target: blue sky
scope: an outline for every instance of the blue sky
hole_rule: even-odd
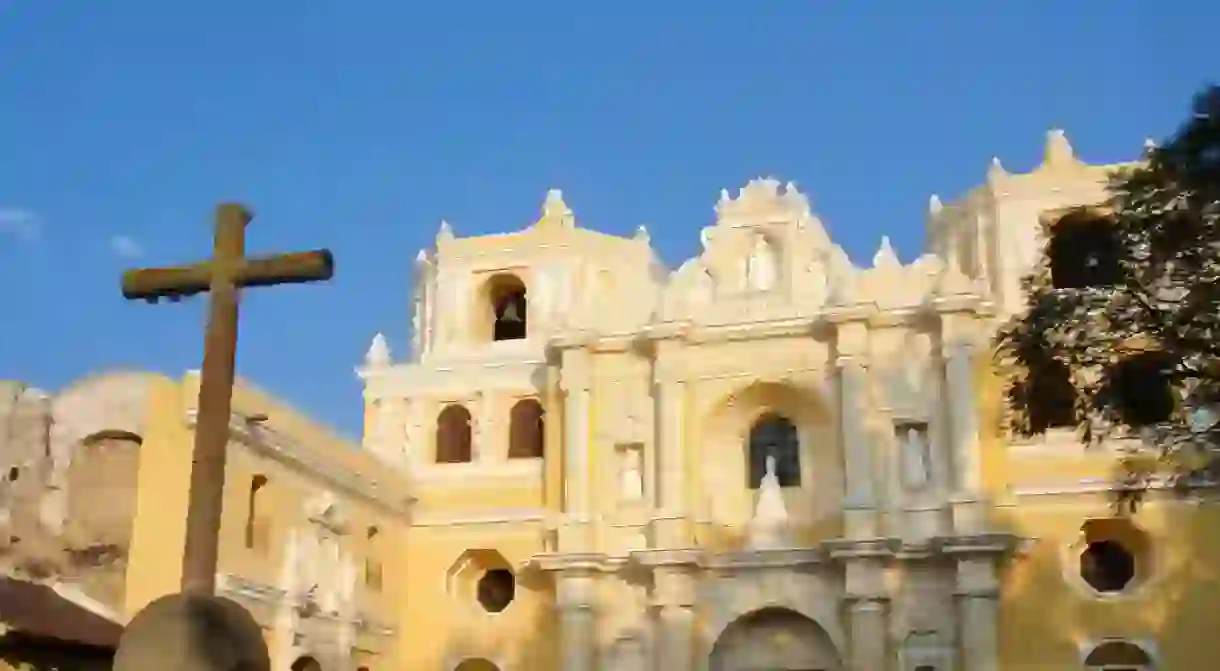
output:
[[[124,267],[198,260],[210,247],[210,215],[217,200],[240,199],[260,214],[248,231],[250,252],[331,247],[338,271],[331,284],[253,290],[244,295],[238,372],[351,436],[359,436],[360,386],[353,373],[373,333],[383,330],[399,353],[407,349],[410,260],[432,240],[442,216],[462,235],[521,228],[534,218],[547,187],[561,187],[583,225],[624,235],[646,222],[662,256],[672,265],[694,253],[719,191],[764,174],[799,183],[834,236],[859,261],[868,260],[882,234],[889,234],[904,259],[917,255],[928,195],[950,197],[979,183],[993,154],[1015,171],[1036,165],[1047,128],[1064,126],[1081,157],[1094,162],[1132,159],[1147,136],[1163,137],[1185,118],[1191,93],[1220,74],[1211,30],[1220,23],[1220,4],[1204,2],[835,2],[685,3],[462,2],[446,3],[288,1],[179,3],[133,0],[101,3],[0,0],[0,375],[52,389],[99,368],[136,367],[176,374],[199,365],[204,301],[152,306],[122,300],[117,282]]]

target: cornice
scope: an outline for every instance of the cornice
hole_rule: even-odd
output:
[[[982,534],[931,538],[924,541],[908,541],[895,537],[856,540],[832,539],[812,547],[797,547],[769,550],[744,550],[721,552],[695,548],[638,550],[630,552],[626,558],[598,553],[551,553],[535,555],[526,566],[543,571],[581,570],[591,572],[617,572],[628,566],[637,566],[654,570],[668,568],[696,568],[727,572],[850,563],[857,560],[921,560],[937,557],[1003,556],[1026,551],[1033,540],[1006,533],[986,533]]]
[[[376,482],[366,480],[357,474],[336,464],[324,462],[299,445],[299,441],[269,427],[253,425],[244,417],[235,414],[230,416],[229,431],[230,441],[235,441],[263,457],[273,460],[310,478],[324,482],[332,489],[338,491],[351,498],[360,500],[394,517],[405,519],[415,499],[411,497],[404,501],[394,499],[388,494],[381,491]],[[185,413],[184,424],[193,431],[197,425],[197,410],[193,409]]]
[[[429,364],[416,363],[395,365],[379,377],[366,379],[367,393],[375,397],[382,396],[417,397],[467,396],[476,388],[480,390],[508,390],[526,392],[536,392],[540,390],[535,378],[536,372],[548,365],[547,358],[532,357],[527,358],[472,360],[467,361],[453,360],[440,364]],[[472,387],[471,380],[478,380],[476,387]]]
[[[874,302],[830,306],[806,315],[771,319],[728,321],[716,323],[700,323],[687,320],[660,322],[646,325],[637,333],[600,334],[587,330],[563,334],[552,339],[547,346],[556,351],[581,348],[597,352],[620,352],[661,341],[676,340],[693,344],[709,344],[751,339],[816,336],[821,327],[857,323],[872,327],[892,327],[917,323],[931,315],[967,312],[984,319],[994,316],[995,307],[990,300],[979,294],[930,296],[924,303],[895,307],[882,307]]]

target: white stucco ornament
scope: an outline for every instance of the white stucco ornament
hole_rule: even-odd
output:
[[[382,333],[377,333],[373,338],[365,357],[365,363],[368,368],[373,369],[377,369],[387,367],[391,364],[391,351],[385,338]]]
[[[638,449],[626,449],[623,455],[623,467],[620,476],[620,496],[623,501],[628,502],[638,501],[643,498],[643,483],[640,464],[640,455]]]
[[[894,249],[888,236],[882,236],[878,249],[873,258],[873,264],[874,268],[890,268],[899,267],[902,265]]]
[[[908,488],[917,489],[926,485],[929,479],[929,447],[922,432],[916,427],[912,426],[907,428],[903,447],[904,483]]]
[[[777,279],[777,262],[775,251],[770,243],[764,235],[756,234],[754,238],[754,244],[746,265],[746,282],[749,289],[755,291],[769,291],[775,286]]]
[[[566,228],[574,227],[575,223],[573,210],[568,206],[560,189],[554,188],[548,190],[542,207],[541,218],[536,225],[543,226],[558,226]]]
[[[754,549],[775,549],[787,547],[788,514],[783,499],[782,491],[776,471],[777,464],[774,456],[767,456],[765,464],[765,473],[761,480],[758,500],[754,516],[750,523],[749,534],[749,546]]]

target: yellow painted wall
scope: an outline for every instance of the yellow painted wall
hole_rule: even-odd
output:
[[[180,381],[159,379],[150,398],[138,477],[137,514],[133,527],[126,592],[126,613],[130,616],[155,599],[179,589],[193,434],[186,420],[197,399],[197,377],[189,375]],[[281,576],[285,540],[290,528],[307,526],[306,502],[317,495],[323,486],[314,475],[262,455],[234,440],[228,452],[220,543],[219,570],[265,586],[276,586]],[[347,531],[340,543],[356,552],[359,560],[382,564],[380,589],[364,583],[364,570],[358,571],[357,608],[373,621],[389,626],[397,626],[397,609],[405,592],[401,562],[405,545],[405,523],[358,499],[344,500]],[[347,442],[266,394],[241,381],[234,395],[234,413],[267,415],[265,425],[318,459],[326,470],[343,471],[375,482],[386,490],[405,497],[405,485],[384,476],[384,469],[351,443]],[[361,656],[374,671],[396,668],[392,643],[369,635],[361,635],[354,646],[371,650]],[[247,548],[246,527],[252,478],[259,476],[267,480],[256,496],[256,543]],[[262,621],[270,625],[275,615],[271,605],[243,602]],[[278,643],[269,628],[265,633],[272,648]],[[373,542],[369,540],[368,528],[377,527]]]

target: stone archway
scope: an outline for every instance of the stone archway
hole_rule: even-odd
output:
[[[813,620],[792,610],[781,608],[765,608],[740,617],[723,630],[713,647],[710,657],[709,671],[840,671],[843,667],[839,653],[827,632]]]
[[[822,397],[818,389],[792,381],[757,381],[716,399],[699,411],[698,438],[706,456],[699,468],[701,507],[715,525],[728,529],[741,529],[753,516],[758,492],[757,479],[761,477],[762,459],[751,464],[751,434],[758,425],[770,418],[778,419],[795,429],[797,445],[783,495],[789,514],[797,525],[828,515],[839,516],[842,499],[842,458],[835,432],[832,404]]]
[[[482,658],[468,658],[455,667],[455,671],[499,671],[499,669],[494,663]]]

